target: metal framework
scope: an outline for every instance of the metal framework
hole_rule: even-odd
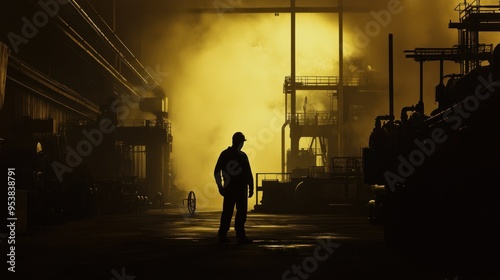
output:
[[[440,82],[442,83],[444,78],[443,71],[443,65],[444,61],[452,61],[460,64],[460,74],[464,74],[479,66],[485,61],[490,60],[493,49],[493,44],[483,44],[479,42],[479,33],[483,32],[500,31],[500,5],[481,5],[479,0],[470,3],[464,2],[456,6],[455,10],[459,15],[459,22],[449,22],[449,28],[458,29],[458,44],[450,48],[417,48],[413,50],[405,50],[406,58],[411,58],[420,63],[420,102],[422,102],[423,96],[423,70],[424,62],[433,61],[440,61]]]

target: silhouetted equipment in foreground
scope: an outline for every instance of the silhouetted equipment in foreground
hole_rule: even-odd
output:
[[[378,117],[369,140],[369,147],[363,149],[363,162],[364,182],[370,186],[377,198],[369,202],[371,221],[385,225],[385,238],[388,243],[407,248],[412,248],[421,257],[441,262],[442,267],[450,264],[467,270],[474,261],[483,267],[488,260],[487,251],[495,252],[498,248],[498,231],[494,221],[500,221],[498,177],[500,170],[500,147],[498,139],[498,109],[500,105],[500,77],[497,70],[500,65],[500,43],[488,56],[489,64],[483,67],[479,60],[485,60],[483,45],[469,40],[472,33],[478,38],[476,29],[460,31],[459,45],[451,49],[415,49],[408,57],[420,62],[435,60],[451,60],[461,63],[462,73],[445,76],[441,72],[440,83],[436,88],[438,107],[429,115],[424,114],[422,97],[416,105],[402,108],[400,120],[391,114]],[[483,15],[489,18],[500,19],[499,6],[480,6],[473,3],[460,10],[462,22],[459,26],[465,29],[476,25],[464,23],[482,19]],[[447,83],[442,82],[444,78],[449,78]],[[488,11],[483,14],[483,8]],[[500,31],[498,25],[495,31]]]

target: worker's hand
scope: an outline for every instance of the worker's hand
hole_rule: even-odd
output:
[[[253,189],[250,189],[249,192],[249,196],[247,197],[251,198],[252,197],[254,193]]]
[[[225,195],[225,191],[223,187],[222,186],[218,186],[218,190],[221,196],[224,196]]]

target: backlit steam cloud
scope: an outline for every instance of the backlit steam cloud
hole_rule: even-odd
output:
[[[248,140],[244,148],[251,160],[254,172],[276,172],[280,170],[280,127],[284,121],[284,99],[282,91],[283,78],[289,71],[290,57],[289,44],[289,22],[286,17],[235,15],[225,15],[223,21],[212,15],[202,19],[211,25],[202,38],[203,48],[194,53],[189,51],[180,68],[182,74],[181,81],[172,86],[172,119],[176,141],[174,155],[177,172],[177,183],[183,187],[197,188],[199,193],[204,194],[211,187],[215,190],[213,183],[212,170],[219,153],[231,143],[231,135],[236,131],[244,131]],[[219,204],[216,196],[211,199]]]
[[[261,15],[225,14],[221,20],[217,14],[209,14],[199,16],[185,16],[167,26],[154,28],[154,32],[163,32],[168,34],[160,44],[163,49],[164,63],[171,74],[165,86],[170,105],[170,117],[173,124],[174,146],[172,155],[174,163],[176,184],[183,189],[193,189],[201,197],[206,196],[219,207],[220,203],[212,175],[214,165],[220,152],[231,144],[231,137],[234,132],[241,131],[248,137],[244,149],[250,158],[254,172],[281,172],[281,126],[284,122],[284,98],[282,86],[285,76],[290,74],[290,15],[275,16],[271,14]],[[312,15],[302,15],[297,18],[298,31],[297,56],[297,75],[334,75],[338,73],[336,69],[338,48],[331,46],[337,44],[337,25],[325,24],[325,18]],[[301,41],[299,35],[304,35]]]
[[[172,155],[175,173],[175,183],[179,188],[196,191],[200,207],[220,207],[221,199],[217,192],[212,175],[214,165],[220,152],[231,144],[231,135],[237,131],[242,131],[248,139],[243,149],[249,155],[254,172],[281,172],[281,126],[284,121],[284,97],[282,91],[284,77],[290,74],[290,15],[212,13],[192,15],[173,15],[158,22],[151,17],[148,32],[144,36],[147,52],[143,56],[152,58],[153,64],[161,63],[162,70],[170,73],[164,84],[170,106],[169,115],[173,125],[174,146]],[[344,49],[346,76],[360,70],[365,70],[369,65],[380,72],[382,79],[387,79],[387,33],[395,34],[396,96],[395,105],[396,114],[402,106],[414,104],[418,101],[418,64],[404,57],[403,50],[419,47],[450,47],[456,43],[456,32],[447,28],[448,21],[458,19],[453,9],[458,4],[447,0],[425,1],[397,0],[403,9],[401,13],[392,16],[387,25],[381,27],[379,33],[370,38],[370,44],[362,48],[356,45],[354,28],[358,26],[362,30],[368,22],[375,20],[369,12],[362,14],[346,14],[344,28],[345,36]],[[338,75],[338,16],[334,14],[297,14],[297,75]],[[433,89],[438,82],[439,64],[430,63],[426,65],[425,100],[427,113],[433,109]],[[308,95],[308,103],[320,110],[329,105],[314,101],[325,97],[325,92],[299,94],[297,101],[297,111],[301,110],[303,97]],[[366,142],[373,126],[373,120],[368,120],[365,127],[360,127],[359,131],[366,131]],[[377,12],[385,8],[390,1],[372,1],[377,4],[372,11]],[[372,109],[374,116],[388,113],[387,106]],[[446,64],[446,72],[455,72],[454,64]],[[253,206],[254,197],[248,206]]]

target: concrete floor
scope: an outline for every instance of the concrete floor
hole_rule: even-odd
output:
[[[247,233],[256,242],[246,245],[237,245],[234,241],[234,232],[232,228],[229,237],[233,237],[231,244],[219,245],[216,236],[221,211],[199,211],[190,216],[186,209],[174,207],[166,210],[153,210],[140,214],[102,215],[68,222],[16,236],[16,273],[8,273],[9,279],[52,279],[86,279],[126,280],[159,279],[374,279],[467,279],[450,271],[442,271],[417,260],[405,251],[387,246],[383,241],[383,227],[370,225],[366,217],[329,214],[300,215],[272,214],[249,212],[247,224]],[[499,279],[499,278],[477,278],[476,279]]]

